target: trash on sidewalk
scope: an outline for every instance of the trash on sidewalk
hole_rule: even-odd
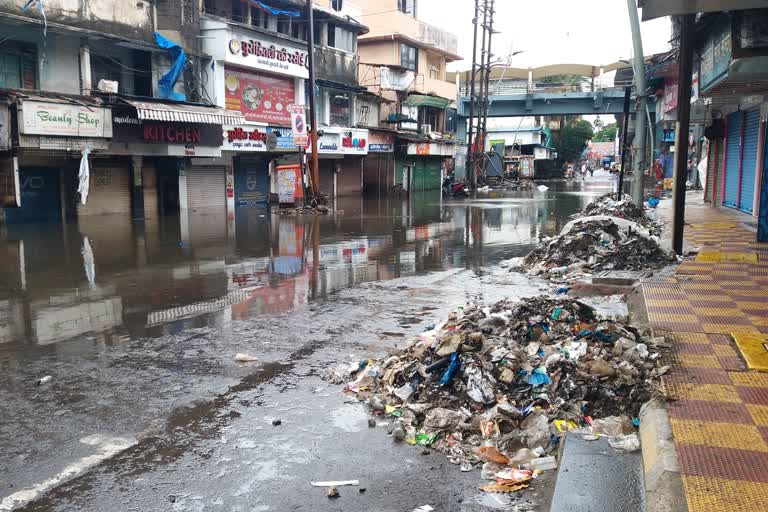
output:
[[[629,452],[633,452],[639,450],[641,445],[640,440],[637,434],[633,433],[628,435],[622,435],[608,438],[608,442],[611,447],[615,449]]]
[[[247,362],[254,362],[259,361],[257,360],[259,359],[254,356],[247,354],[243,353],[239,353],[234,356],[235,361],[244,363]]]
[[[311,486],[316,487],[329,487],[352,486],[359,486],[360,484],[359,480],[341,480],[337,481],[314,481],[310,482]]]
[[[339,498],[340,494],[337,488],[335,487],[329,487],[327,491],[327,494],[328,498]]]
[[[444,454],[450,462],[464,469],[482,467],[482,475],[493,481],[503,468],[524,466],[541,471],[558,467],[555,457],[560,439],[568,433],[615,436],[635,433],[631,420],[654,392],[654,380],[660,367],[656,346],[650,339],[622,320],[603,319],[591,306],[569,297],[539,297],[501,301],[491,304],[471,303],[449,314],[445,323],[410,340],[402,349],[377,360],[364,361],[348,378],[345,390],[370,406],[374,415],[399,413],[390,431],[394,440],[425,446]],[[495,486],[491,492],[508,492]]]
[[[545,192],[549,190],[549,187],[548,187],[544,185],[539,185],[537,188],[537,190],[541,192]]]
[[[36,386],[41,386],[49,383],[52,381],[53,377],[49,375],[47,375],[36,381]]]
[[[641,225],[648,230],[653,235],[658,237],[661,233],[661,225],[647,216],[643,209],[639,207],[632,201],[631,196],[625,194],[621,200],[617,201],[609,194],[596,199],[588,204],[583,210],[574,215],[574,217],[608,216],[630,220]]]
[[[435,509],[429,505],[424,505],[414,509],[412,512],[433,512]]]

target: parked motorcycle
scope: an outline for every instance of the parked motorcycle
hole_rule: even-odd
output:
[[[463,181],[456,183],[454,176],[446,176],[443,181],[442,188],[443,197],[448,198],[448,197],[463,198],[469,197],[469,186]]]

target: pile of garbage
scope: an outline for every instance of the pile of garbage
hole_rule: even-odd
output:
[[[276,211],[281,215],[326,215],[330,213],[330,209],[325,205],[319,204],[315,206],[307,205],[301,207],[281,207]]]
[[[642,270],[666,265],[672,262],[672,257],[660,247],[658,238],[652,235],[640,225],[628,220],[606,216],[581,217],[567,224],[559,236],[544,240],[522,260],[522,266],[529,274],[542,276],[563,281],[572,281],[587,274],[592,274],[606,270]]]
[[[556,467],[555,452],[560,438],[568,431],[616,436],[615,443],[635,450],[638,446],[631,417],[636,418],[641,405],[652,397],[655,379],[669,369],[659,367],[657,347],[663,345],[663,338],[650,340],[628,324],[600,318],[593,308],[572,298],[539,297],[502,301],[486,307],[475,303],[450,314],[445,323],[409,342],[405,348],[381,360],[357,362],[348,367],[334,370],[328,378],[347,382],[346,391],[368,403],[379,424],[386,423],[394,439],[444,452],[450,461],[466,472],[482,464],[484,477],[497,482],[483,488],[489,492],[510,492],[525,487],[538,472]]]
[[[615,201],[606,195],[590,204],[562,229],[560,234],[553,238],[546,238],[525,257],[510,263],[513,269],[526,271],[529,275],[537,275],[561,282],[570,282],[602,271],[613,270],[647,270],[667,265],[674,261],[671,255],[661,248],[658,235],[661,231],[661,225],[646,217],[643,211],[634,204],[628,195],[621,201]]]
[[[650,232],[651,235],[659,237],[661,233],[661,224],[649,218],[645,213],[643,209],[635,204],[629,195],[625,194],[621,200],[614,199],[612,194],[607,194],[591,202],[580,212],[574,215],[574,218],[600,216],[607,216],[629,220],[640,225]]]

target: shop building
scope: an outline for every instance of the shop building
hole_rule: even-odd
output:
[[[459,60],[457,36],[418,19],[417,1],[402,2],[395,0],[361,0],[358,4],[371,31],[358,39],[360,65],[358,71],[360,83],[372,94],[380,98],[378,105],[370,107],[378,112],[378,118],[367,123],[369,128],[385,127],[396,132],[395,151],[391,171],[376,175],[377,182],[373,182],[374,173],[367,173],[370,189],[393,190],[387,179],[392,175],[395,185],[407,190],[436,190],[441,188],[441,176],[454,168],[458,147],[455,143],[456,123],[455,101],[457,96],[457,85],[447,80],[446,68],[448,63]]]
[[[290,110],[293,106],[306,106],[308,67],[306,19],[302,8],[294,2],[245,3],[225,1],[206,1],[201,26],[204,51],[212,58],[206,93],[214,103],[243,117],[242,124],[225,126],[223,132],[223,158],[232,169],[234,185],[230,214],[246,209],[263,209],[271,202],[278,202],[279,180],[277,167],[301,163],[302,156],[292,140]],[[321,147],[321,189],[332,195],[361,192],[361,157],[367,153],[367,134],[360,134],[353,123],[354,95],[357,90],[355,53],[357,33],[366,29],[339,11],[319,5],[315,13],[315,32],[319,121],[323,134]],[[322,82],[325,76],[333,76],[334,82]]]

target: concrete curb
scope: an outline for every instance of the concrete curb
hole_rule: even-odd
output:
[[[688,508],[678,461],[677,455],[673,441],[672,429],[665,405],[660,401],[655,399],[643,405],[639,414],[640,422],[639,433],[641,441],[645,488],[645,512],[687,512]]]

